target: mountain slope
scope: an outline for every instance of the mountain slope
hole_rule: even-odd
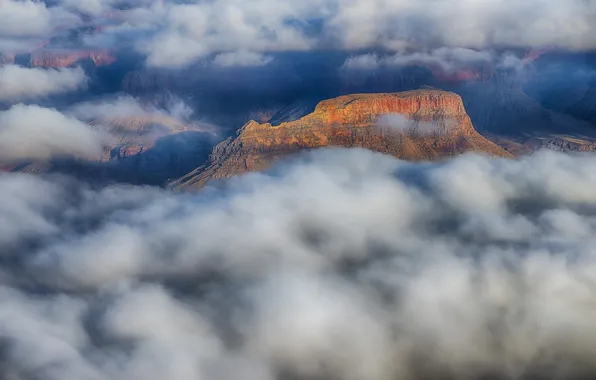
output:
[[[263,170],[279,159],[299,151],[329,146],[354,147],[366,148],[407,160],[434,160],[471,151],[484,152],[494,156],[511,157],[511,155],[476,132],[459,96],[450,92],[426,89],[397,93],[348,95],[319,102],[314,112],[295,121],[282,123],[276,126],[251,121],[240,130],[237,138],[229,138],[215,147],[208,163],[176,181],[172,186],[182,189],[201,188],[210,180],[227,178],[247,172]]]

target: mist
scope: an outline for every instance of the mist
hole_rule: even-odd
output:
[[[0,111],[0,159],[4,162],[14,162],[30,160],[45,160],[55,157],[74,157],[92,160],[96,160],[100,158],[104,143],[108,140],[109,135],[93,128],[78,119],[65,115],[54,109],[47,108],[31,105],[18,104],[5,111]]]
[[[147,187],[118,186],[96,189],[66,177],[8,174],[0,177],[0,301],[1,379],[194,379],[198,378],[303,379],[580,379],[593,377],[596,348],[594,297],[596,255],[592,248],[596,226],[596,155],[566,155],[547,151],[515,161],[468,154],[442,163],[408,163],[365,150],[324,149],[282,163],[266,173],[252,173],[196,194],[183,194]]]
[[[435,137],[447,134],[454,125],[446,125],[450,123],[443,123],[443,125],[436,122],[425,122],[410,119],[401,114],[397,114],[387,114],[383,115],[376,120],[376,126],[384,132],[391,132],[403,134],[415,137]]]
[[[66,93],[85,88],[87,81],[85,73],[80,67],[76,68],[51,69],[31,68],[25,68],[14,65],[8,65],[4,66],[0,66],[0,101],[5,101],[15,102],[37,98]]]

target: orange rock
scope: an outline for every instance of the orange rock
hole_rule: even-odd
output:
[[[104,66],[109,65],[115,62],[116,58],[106,51],[96,50],[37,50],[31,54],[30,62],[30,66],[35,67],[68,67],[82,60],[89,59],[93,61],[96,66]]]
[[[209,180],[227,178],[249,171],[263,170],[282,157],[304,150],[313,149],[327,146],[362,147],[408,160],[434,160],[471,151],[482,152],[501,157],[512,157],[508,152],[478,134],[465,110],[460,96],[450,92],[426,89],[399,93],[373,94],[357,94],[338,97],[320,102],[312,113],[298,120],[274,126],[269,123],[261,124],[251,121],[242,128],[235,139],[229,138],[215,147],[210,158],[210,162],[188,174],[172,185],[184,189],[195,189],[203,187]],[[388,114],[397,114],[413,126],[406,129],[395,128],[379,124],[379,118]],[[423,125],[433,125],[437,128],[429,133],[420,131]]]

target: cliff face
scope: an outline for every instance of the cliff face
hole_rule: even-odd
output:
[[[485,152],[494,156],[511,157],[508,153],[476,132],[459,96],[453,93],[435,90],[417,90],[400,93],[349,95],[323,101],[317,105],[314,112],[298,120],[274,126],[268,123],[262,124],[252,121],[246,124],[235,139],[230,138],[215,147],[208,163],[178,180],[173,186],[185,189],[203,187],[209,180],[226,178],[249,171],[263,170],[282,157],[299,151],[329,146],[356,147],[366,148],[407,160],[434,160],[471,151]]]
[[[106,66],[115,62],[117,60],[112,55],[105,51],[97,50],[38,50],[31,54],[29,65],[33,67],[68,67],[82,60],[89,59],[97,66]]]

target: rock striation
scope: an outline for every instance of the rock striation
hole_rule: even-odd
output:
[[[360,94],[348,95],[320,102],[312,113],[297,120],[276,125],[251,121],[240,129],[236,138],[229,138],[215,147],[207,163],[174,182],[172,186],[181,189],[199,189],[212,180],[227,178],[250,171],[259,171],[265,169],[281,158],[300,151],[330,146],[366,148],[407,160],[435,160],[471,151],[483,152],[494,156],[511,157],[509,153],[480,135],[474,128],[459,95],[449,92],[431,89],[424,89],[398,93]]]
[[[115,62],[116,58],[106,51],[100,50],[37,50],[31,54],[29,65],[32,67],[51,67],[55,68],[60,67],[68,67],[86,59],[92,61],[95,66],[106,66]]]

